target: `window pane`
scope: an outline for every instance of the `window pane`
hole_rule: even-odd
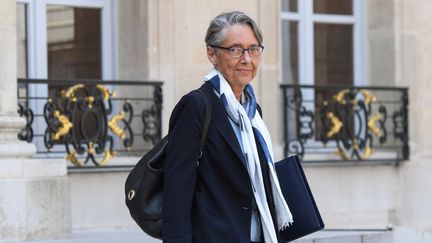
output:
[[[74,79],[102,79],[101,64],[101,10],[89,8],[76,8],[72,7],[51,5],[47,7],[47,28],[48,62],[48,78],[69,80]],[[61,97],[61,90],[66,88],[66,86],[59,86],[49,85],[49,97]],[[99,129],[93,126],[87,128],[90,134],[94,133]],[[62,104],[58,104],[58,107],[62,113],[66,108]],[[81,120],[81,113],[76,113],[75,118]],[[82,133],[76,136],[81,140]]]
[[[297,0],[283,0],[281,1],[282,7],[282,11],[296,12],[298,11]]]
[[[314,0],[314,13],[331,14],[339,14],[352,15],[353,13],[353,5],[352,0]]]
[[[298,40],[298,23],[293,21],[282,21],[282,51],[283,79],[283,83],[298,83]]]
[[[28,56],[27,51],[27,33],[26,16],[27,8],[26,4],[18,3],[16,7],[17,7],[17,74],[18,78],[27,78],[28,74],[27,65]]]
[[[314,28],[315,40],[314,38],[315,64],[315,80],[316,84],[353,84],[353,29],[352,25],[320,24],[315,24]]]
[[[16,7],[17,15],[17,40],[16,38],[17,44],[17,78],[28,78],[28,56],[27,45],[28,47],[27,38],[27,5],[22,3],[17,3]],[[18,83],[18,98],[23,98],[27,96],[27,85],[22,83]]]
[[[314,29],[315,38],[314,42],[315,52],[315,83],[318,85],[332,85],[336,84],[351,85],[353,84],[353,29],[352,25],[320,24],[315,24]],[[338,90],[325,90],[315,89],[315,102],[320,105],[316,109],[316,117],[319,117],[321,105],[326,101],[330,102]],[[316,139],[320,139],[323,135],[321,133],[323,132],[321,123],[317,121],[315,124],[316,130]],[[346,119],[342,117],[346,122],[344,126],[352,128],[353,124],[353,120]],[[330,106],[330,112],[335,112]]]
[[[58,79],[98,79],[102,78],[101,71],[101,9],[78,8],[63,6],[51,5],[47,7],[47,24],[48,58],[48,77]]]

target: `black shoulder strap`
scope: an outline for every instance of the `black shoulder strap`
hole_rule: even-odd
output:
[[[207,95],[207,94],[200,89],[198,89],[198,90],[204,98],[206,102],[206,111],[204,124],[203,128],[202,133],[200,144],[200,157],[202,156],[202,152],[204,147],[207,136],[208,130],[210,124],[211,116],[211,108],[208,96]]]

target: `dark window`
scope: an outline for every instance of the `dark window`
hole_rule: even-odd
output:
[[[353,1],[351,0],[314,0],[314,13],[327,14],[333,14],[352,15],[353,13]]]
[[[102,75],[101,36],[101,9],[79,8],[52,5],[47,7],[47,24],[48,58],[48,78],[59,79],[101,79]]]
[[[283,0],[281,1],[282,7],[282,11],[296,12],[298,11],[297,0]]]
[[[298,62],[299,58],[298,47],[298,22],[292,21],[282,21],[282,42],[283,40],[282,49],[282,55],[283,77],[283,83],[298,83],[299,81]]]

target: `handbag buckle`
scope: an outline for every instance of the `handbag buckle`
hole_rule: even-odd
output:
[[[132,200],[135,196],[136,194],[135,189],[134,191],[133,189],[129,191],[128,196],[128,200]]]

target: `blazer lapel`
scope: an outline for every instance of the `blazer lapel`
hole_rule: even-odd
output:
[[[209,82],[206,82],[203,86],[203,88],[209,95],[212,108],[212,118],[215,126],[229,146],[230,146],[246,168],[246,163],[245,158],[242,151],[234,131],[228,119],[229,119],[226,113],[225,109],[220,101],[214,92],[213,88]]]

